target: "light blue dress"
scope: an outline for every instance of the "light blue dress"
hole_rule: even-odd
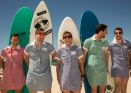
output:
[[[28,45],[25,49],[25,52],[28,56],[29,54],[29,69],[27,74],[26,83],[27,86],[29,90],[34,91],[46,91],[50,89],[51,89],[52,81],[51,69],[50,64],[50,57],[49,57],[52,52],[54,51],[54,47],[50,44],[46,42],[44,42],[40,48],[36,48],[34,41],[33,43]]]
[[[84,56],[83,55],[82,49],[77,47],[76,45],[72,45],[70,49],[68,49],[64,46],[57,51],[57,56],[61,62],[60,65],[60,70],[59,75],[60,73],[60,84],[61,90],[66,90],[73,91],[80,90],[81,86],[81,74],[79,65],[79,61],[78,61],[80,57]]]
[[[125,40],[123,40],[123,44],[122,45],[118,44],[115,42],[110,43],[108,47],[109,50],[111,55],[111,60],[112,64],[111,69],[111,75],[112,77],[116,77],[129,78],[129,64],[128,60],[129,62],[128,57],[129,52],[131,55],[131,43],[129,41]]]

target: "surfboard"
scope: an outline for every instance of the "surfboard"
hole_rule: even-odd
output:
[[[81,19],[80,30],[80,35],[81,45],[83,46],[84,41],[88,38],[92,37],[95,33],[96,29],[96,27],[99,23],[97,19],[97,18],[93,12],[89,11],[85,11],[82,15]],[[86,74],[84,80],[85,93],[91,93],[90,87]]]
[[[32,21],[30,29],[30,43],[34,41],[35,37],[35,33],[36,29],[41,28],[43,28],[46,35],[45,40],[45,42],[48,42],[52,44],[53,33],[52,32],[52,25],[51,21],[50,14],[46,5],[44,2],[45,1],[41,1],[38,5],[33,15]]]
[[[72,43],[80,47],[81,47],[80,39],[78,30],[73,20],[69,17],[65,17],[61,24],[59,28],[58,37],[58,41],[57,46],[58,50],[64,43],[63,41],[63,37],[62,37],[64,32],[66,31],[71,32],[73,38],[73,42]]]
[[[111,57],[109,56],[108,69],[109,73],[107,73],[107,81],[106,92],[104,93],[113,93],[114,89],[114,80],[111,76],[111,64],[112,66],[111,61]]]
[[[14,34],[18,34],[19,36],[19,44],[23,47],[25,47],[29,42],[30,28],[32,18],[33,14],[31,10],[27,7],[23,7],[21,8],[17,11],[15,16],[14,17],[11,28],[10,36],[9,41],[9,46],[10,44],[10,40],[12,35]],[[23,63],[25,75],[27,74],[27,70],[28,70],[26,65],[25,62],[23,62],[24,64]],[[23,93],[28,93],[28,90],[25,85],[24,88],[22,90]],[[14,91],[9,91],[10,93],[14,93]]]

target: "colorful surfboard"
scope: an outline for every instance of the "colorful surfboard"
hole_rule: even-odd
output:
[[[96,27],[99,23],[95,15],[93,15],[95,14],[90,11],[85,11],[82,16],[81,19],[80,29],[80,33],[81,45],[83,46],[84,41],[88,38],[92,37],[94,34],[96,30]],[[87,78],[85,75],[84,83],[85,89],[85,93],[91,93],[90,86]]]
[[[11,39],[11,35],[16,34],[20,35],[19,36],[19,44],[23,47],[24,47],[29,43],[30,27],[33,14],[31,10],[30,9],[26,7],[23,7],[21,8],[17,11],[15,16],[13,20],[13,22],[11,28],[10,37]],[[26,64],[25,63],[23,64],[24,68],[25,76],[27,73],[27,69],[28,71]],[[28,93],[28,90],[25,85],[22,91],[24,93]],[[8,91],[12,93],[15,91]],[[10,38],[9,40],[9,45],[10,43]]]
[[[52,25],[50,15],[47,7],[45,3],[43,2],[45,1],[41,1],[37,7],[34,13],[31,25],[30,32],[30,42],[34,41],[35,37],[35,33],[36,29],[41,28],[43,28],[45,32],[46,35],[45,40],[47,42],[51,43],[52,44],[53,33],[52,32]]]
[[[58,36],[58,50],[63,44],[63,37],[62,37],[64,32],[67,31],[71,32],[73,37],[73,44],[74,44],[80,47],[81,46],[79,34],[78,30],[74,22],[70,17],[66,17],[62,22],[59,29]]]

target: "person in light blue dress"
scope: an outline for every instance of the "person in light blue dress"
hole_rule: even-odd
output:
[[[26,83],[26,84],[28,88],[31,93],[36,93],[38,91],[44,91],[44,93],[51,93],[52,79],[51,70],[50,61],[50,57],[51,55],[54,59],[56,57],[56,53],[54,48],[51,44],[44,41],[45,36],[44,29],[40,28],[41,29],[36,30],[35,35],[35,41],[30,44],[26,46],[25,50],[25,54],[24,57],[27,63],[29,62],[29,69],[27,74]]]
[[[60,86],[62,93],[80,93],[81,87],[81,80],[82,82],[84,78],[84,74],[83,57],[83,53],[82,48],[79,47],[73,44],[73,38],[71,33],[67,31],[65,31],[63,35],[63,39],[64,43],[61,47],[62,48],[58,49],[57,53],[57,57],[59,61],[57,63],[57,78],[60,85]]]
[[[115,78],[114,79],[115,86],[114,93],[127,93],[127,85],[129,77],[129,69],[130,65],[129,60],[129,56],[127,55],[131,55],[131,43],[127,40],[123,39],[123,31],[121,27],[117,27],[116,29],[115,27],[114,34],[115,36],[113,42],[110,43],[107,50],[110,55],[112,64],[111,67],[111,77]]]

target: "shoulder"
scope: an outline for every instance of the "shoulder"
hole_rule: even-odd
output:
[[[125,43],[131,44],[131,42],[130,41],[125,39],[125,41],[124,39]]]
[[[73,45],[72,48],[74,49],[78,49],[78,46],[77,45]]]
[[[50,47],[54,47],[53,46],[51,43],[47,42],[45,42],[46,45]]]
[[[85,44],[87,42],[92,42],[92,37],[88,38],[85,40]]]
[[[3,48],[2,51],[6,51],[10,50],[10,46]]]

